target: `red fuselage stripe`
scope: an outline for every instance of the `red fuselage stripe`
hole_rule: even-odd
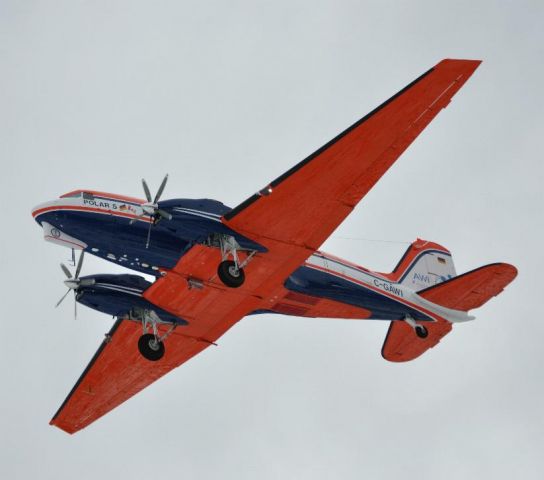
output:
[[[58,242],[62,242],[74,245],[80,248],[84,248],[84,245],[78,243],[63,239],[54,237],[50,235],[46,235],[45,237],[46,239],[50,239],[53,241]]]

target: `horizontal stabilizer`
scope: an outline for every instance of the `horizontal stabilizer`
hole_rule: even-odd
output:
[[[503,263],[498,263],[487,265],[450,279],[444,282],[417,292],[418,295],[429,301],[444,307],[457,310],[466,311],[480,307],[493,297],[501,293],[506,286],[517,276],[517,270],[514,266]]]
[[[382,355],[384,359],[393,362],[406,362],[415,359],[431,348],[438,344],[442,338],[452,330],[452,324],[444,320],[440,320],[436,322],[423,322],[428,332],[428,336],[423,339],[418,337],[411,326],[403,321],[392,321],[382,348]]]

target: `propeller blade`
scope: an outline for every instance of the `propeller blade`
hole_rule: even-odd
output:
[[[77,298],[76,300],[77,295],[75,289],[74,291],[74,320],[78,319],[77,318]]]
[[[67,291],[56,304],[55,307],[56,309],[59,306],[66,297],[70,291],[72,289],[68,289]]]
[[[142,183],[145,194],[148,202],[151,202],[152,199],[150,191],[145,179],[142,179]]]
[[[168,212],[165,212],[167,211],[161,209],[157,209],[157,214],[158,214],[162,217],[168,220],[170,220],[172,219],[172,215]]]
[[[75,277],[77,280],[79,277],[79,275],[82,267],[84,256],[84,250],[82,250],[80,255],[78,263],[76,268]]]
[[[146,248],[146,249],[148,248],[150,243],[151,227],[153,226],[153,222],[150,222],[147,235]]]
[[[158,190],[154,200],[153,202],[155,205],[158,201],[163,192],[168,179],[168,174],[166,174]]]
[[[70,271],[65,265],[61,263],[60,265],[67,278],[70,279],[72,278],[72,275]]]

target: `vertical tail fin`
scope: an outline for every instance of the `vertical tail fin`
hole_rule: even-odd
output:
[[[420,239],[416,239],[409,247],[391,274],[388,275],[391,280],[405,285],[416,290],[424,289],[445,281],[456,276],[456,273],[451,254],[446,248],[436,243]]]

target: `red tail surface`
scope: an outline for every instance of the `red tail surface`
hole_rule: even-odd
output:
[[[517,269],[513,266],[502,262],[481,267],[417,292],[423,298],[446,308],[465,311],[480,307],[493,297],[499,294],[517,275]],[[404,362],[412,360],[418,357],[426,351],[438,344],[440,340],[452,330],[452,324],[444,319],[433,323],[425,323],[428,333],[427,339],[420,339],[409,325],[402,321],[392,321],[382,348],[382,356],[387,360],[394,362]]]
[[[425,322],[425,326],[428,332],[427,338],[422,339],[417,336],[411,326],[403,321],[391,321],[390,326],[382,348],[382,355],[384,359],[393,362],[404,362],[412,360],[418,357],[431,348],[437,345],[443,337],[449,333],[452,329],[452,324],[444,319],[433,323]]]
[[[457,310],[467,311],[481,306],[493,297],[498,295],[517,275],[517,270],[514,266],[504,263],[496,263],[479,268],[448,280],[440,284],[418,291],[418,295],[432,302],[445,307]]]

